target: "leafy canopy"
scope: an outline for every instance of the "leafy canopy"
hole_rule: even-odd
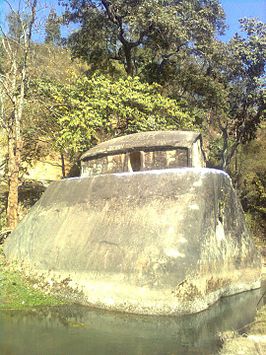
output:
[[[114,80],[105,75],[99,74],[95,74],[91,77],[82,76],[77,78],[73,84],[63,85],[55,82],[39,81],[38,86],[43,96],[50,100],[51,116],[53,120],[59,124],[59,128],[58,133],[55,138],[55,144],[61,147],[65,147],[71,153],[81,152],[101,140],[107,138],[117,135],[122,135],[141,131],[156,130],[167,130],[183,128],[192,129],[192,119],[190,115],[180,108],[177,102],[160,94],[160,86],[156,84],[150,85],[145,83],[141,83],[137,77],[134,78],[130,77]]]
[[[265,112],[265,76],[266,54],[266,25],[258,20],[252,19],[240,19],[241,28],[244,33],[244,37],[236,34],[220,54],[223,58],[218,66],[219,72],[219,82],[221,86],[221,96],[223,99],[220,104],[213,108],[214,116],[222,135],[222,139],[219,148],[219,153],[221,161],[221,167],[227,170],[239,144],[245,144],[255,138],[257,130],[263,119]]]
[[[224,28],[224,12],[218,0],[170,0],[71,0],[62,1],[66,7],[65,18],[66,22],[75,22],[80,24],[80,28],[69,37],[69,44],[75,57],[81,57],[91,64],[104,65],[112,60],[117,60],[124,65],[128,74],[132,75],[137,74],[152,60],[161,61],[164,57],[176,53],[183,47],[193,49],[208,43],[217,32],[222,32]],[[147,50],[151,51],[149,58],[144,54]]]
[[[49,13],[45,26],[45,43],[49,44],[60,45],[61,41],[61,36],[59,19],[54,9],[52,9]]]

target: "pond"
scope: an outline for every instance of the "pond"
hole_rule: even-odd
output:
[[[72,355],[95,354],[122,355],[140,354],[144,355],[183,354],[214,354],[218,352],[220,344],[218,332],[240,329],[254,320],[257,304],[261,305],[266,302],[266,297],[262,297],[265,287],[259,290],[251,291],[225,298],[215,304],[208,310],[194,315],[170,317],[143,316],[129,315],[98,310],[76,305],[45,308],[37,308],[25,311],[0,311],[0,355]]]

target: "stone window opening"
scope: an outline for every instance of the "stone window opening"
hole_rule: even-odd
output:
[[[81,158],[82,176],[92,176],[102,174],[108,174],[128,172],[135,172],[188,167],[205,167],[205,162],[202,149],[201,137],[199,133],[191,131],[155,131],[151,132],[142,132],[114,138],[108,141],[99,144],[83,154]]]
[[[218,221],[222,224],[223,224],[224,218],[224,203],[221,199],[221,201],[219,201],[219,205],[218,216]]]
[[[129,166],[129,171],[139,171],[143,170],[143,161],[144,161],[143,157],[144,153],[140,151],[129,152],[129,160],[128,158]]]

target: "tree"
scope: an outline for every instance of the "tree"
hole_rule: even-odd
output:
[[[223,92],[223,103],[219,106],[214,107],[212,113],[215,121],[221,133],[221,139],[218,148],[218,153],[221,168],[228,170],[233,157],[236,152],[239,145],[249,142],[256,137],[257,128],[259,127],[265,112],[265,83],[263,83],[263,78],[265,73],[266,55],[266,25],[255,19],[240,19],[241,28],[245,33],[244,37],[237,34],[231,40],[223,53],[223,60],[219,68],[220,72],[220,82]]]
[[[256,137],[256,132],[263,118],[265,109],[265,82],[263,85],[263,77],[265,72],[266,54],[266,25],[254,19],[244,19],[240,21],[243,36],[236,34],[229,43],[223,43],[218,40],[212,40],[202,55],[195,53],[189,56],[181,51],[177,56],[166,63],[160,73],[159,81],[164,87],[167,94],[180,100],[185,99],[190,107],[197,111],[197,117],[196,121],[200,126],[209,144],[210,158],[210,166],[214,166],[227,171],[233,175],[238,172],[232,167],[232,161],[240,145],[244,145]]]
[[[23,131],[24,141],[24,148],[23,160],[27,162],[26,166],[32,165],[41,157],[45,158],[47,155],[47,151],[51,151],[52,146],[52,153],[60,155],[62,172],[62,177],[66,177],[65,164],[65,160],[69,160],[67,149],[65,147],[53,144],[57,135],[59,134],[60,128],[57,121],[53,119],[50,110],[51,106],[49,100],[36,89],[36,82],[56,82],[63,86],[71,84],[76,76],[82,75],[88,69],[87,65],[78,60],[72,60],[70,52],[67,48],[60,46],[54,46],[51,44],[39,44],[35,43],[32,48],[34,53],[29,64],[29,69],[30,79],[28,83],[25,111],[25,123]]]
[[[132,75],[139,74],[141,70],[152,63],[160,66],[181,50],[195,51],[202,50],[203,44],[208,44],[217,32],[222,32],[224,27],[224,13],[218,0],[179,0],[175,1],[159,0],[104,0],[100,1],[94,0],[70,0],[64,3],[66,7],[65,19],[67,23],[72,21],[80,24],[80,29],[70,36],[69,43],[74,55],[83,58],[90,63],[96,64],[96,61],[105,66],[113,60],[117,60],[124,64],[127,74]],[[149,55],[145,55],[148,51]]]
[[[18,196],[19,176],[21,165],[21,154],[23,146],[23,141],[21,133],[21,128],[22,122],[26,88],[28,76],[28,64],[31,47],[31,41],[33,25],[36,18],[36,14],[37,0],[31,0],[23,11],[17,11],[10,6],[12,15],[11,18],[18,20],[12,31],[6,35],[1,27],[2,37],[2,45],[5,57],[4,69],[0,76],[0,103],[1,107],[0,114],[0,120],[2,128],[6,131],[8,146],[8,190],[7,223],[9,228],[14,229],[18,220]]]
[[[264,121],[258,130],[256,139],[240,147],[238,150],[236,158],[237,172],[237,183],[238,191],[242,204],[243,209],[246,214],[251,230],[256,238],[266,242],[266,157],[265,153],[266,149],[266,125]]]
[[[16,38],[16,39],[20,38],[23,34],[23,30],[24,22],[25,24],[28,20],[28,19],[26,14],[21,14],[17,12],[13,11],[12,11],[7,15],[8,29],[8,35],[14,39]]]
[[[38,81],[38,89],[49,103],[50,119],[54,121],[54,126],[58,124],[57,131],[54,135],[56,145],[59,149],[66,148],[73,155],[78,154],[104,139],[116,136],[143,131],[163,129],[167,130],[182,128],[192,128],[193,118],[175,101],[160,94],[161,87],[156,84],[151,85],[140,82],[138,78],[122,78],[115,80],[108,76],[96,73],[92,77],[82,76],[77,78],[72,84],[64,85],[54,82]]]
[[[49,14],[46,22],[45,29],[45,43],[50,44],[56,45],[60,45],[61,41],[61,37],[60,26],[59,20],[56,13],[54,9],[52,9]]]

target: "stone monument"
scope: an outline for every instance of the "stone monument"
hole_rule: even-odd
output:
[[[113,139],[102,143],[85,153],[81,158],[82,177],[53,182],[29,213],[5,243],[4,252],[9,260],[18,260],[29,274],[36,273],[46,280],[67,280],[68,287],[72,289],[80,303],[111,310],[142,314],[169,315],[198,312],[207,308],[221,297],[260,287],[260,259],[246,228],[241,207],[229,176],[222,171],[206,168],[200,134],[185,131],[139,133]]]

